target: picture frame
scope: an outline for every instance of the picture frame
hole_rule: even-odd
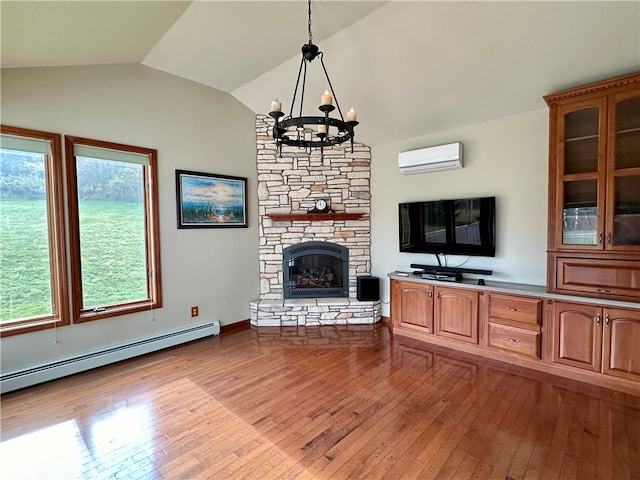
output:
[[[234,176],[204,173],[184,170],[176,170],[177,229],[204,228],[248,228],[247,211],[247,178]]]

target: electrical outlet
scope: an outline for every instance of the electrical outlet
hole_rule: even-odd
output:
[[[191,317],[197,317],[199,314],[199,307],[197,306],[192,306],[191,309]]]

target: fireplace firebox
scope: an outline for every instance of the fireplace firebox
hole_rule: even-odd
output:
[[[311,241],[289,246],[283,250],[283,265],[284,299],[303,298],[349,297],[349,253],[348,248],[338,244],[327,242]]]

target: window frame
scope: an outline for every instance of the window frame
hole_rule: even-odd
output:
[[[50,142],[51,154],[45,154],[45,176],[47,215],[47,226],[49,241],[49,254],[52,310],[51,314],[29,317],[0,323],[0,337],[8,336],[61,326],[70,325],[69,304],[69,285],[67,273],[67,266],[65,233],[63,171],[62,143],[60,134],[4,125],[0,125],[0,134],[36,139]]]
[[[65,147],[69,228],[70,262],[72,283],[71,292],[71,310],[74,323],[80,323],[154,309],[162,307],[161,271],[160,260],[160,244],[157,157],[157,150],[148,148],[65,135]],[[117,303],[101,306],[100,311],[84,307],[82,286],[79,215],[76,164],[75,145],[79,145],[120,151],[144,155],[149,157],[149,165],[143,165],[144,189],[143,196],[144,200],[146,245],[147,283],[148,299]]]

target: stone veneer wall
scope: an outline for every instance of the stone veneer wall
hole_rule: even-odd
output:
[[[323,159],[319,149],[307,150],[284,146],[281,159],[278,155],[271,133],[273,121],[270,117],[259,115],[256,120],[259,226],[260,299],[283,299],[282,251],[288,246],[308,241],[326,241],[344,245],[349,248],[349,259],[350,297],[356,297],[356,276],[370,273],[370,248],[371,244],[370,221],[370,147],[355,143],[353,154],[349,145],[344,144],[325,149]],[[363,217],[354,221],[313,221],[274,222],[266,215],[276,213],[305,213],[314,206],[315,201],[323,198],[328,200],[333,211],[351,213],[365,213]]]
[[[370,147],[355,143],[353,154],[349,143],[326,148],[322,155],[319,149],[307,150],[284,145],[281,158],[272,137],[273,119],[265,115],[258,115],[256,119],[259,229],[259,243],[260,302],[252,302],[252,324],[257,325],[261,324],[256,318],[267,311],[270,319],[268,325],[275,325],[273,318],[274,309],[288,319],[286,304],[295,304],[297,324],[302,325],[300,309],[305,310],[308,301],[284,301],[283,291],[282,253],[285,247],[308,241],[328,241],[346,246],[349,250],[349,299],[342,299],[348,310],[357,310],[346,315],[349,319],[362,317],[363,321],[354,323],[368,323],[373,311],[374,321],[378,321],[380,317],[379,302],[360,302],[364,313],[358,314],[358,303],[355,299],[357,290],[356,276],[370,274],[370,251],[371,243],[370,220],[370,170],[371,154]],[[332,211],[365,214],[357,220],[288,221],[275,223],[267,214],[307,213],[318,199],[327,199]],[[342,318],[342,323],[352,323]]]

